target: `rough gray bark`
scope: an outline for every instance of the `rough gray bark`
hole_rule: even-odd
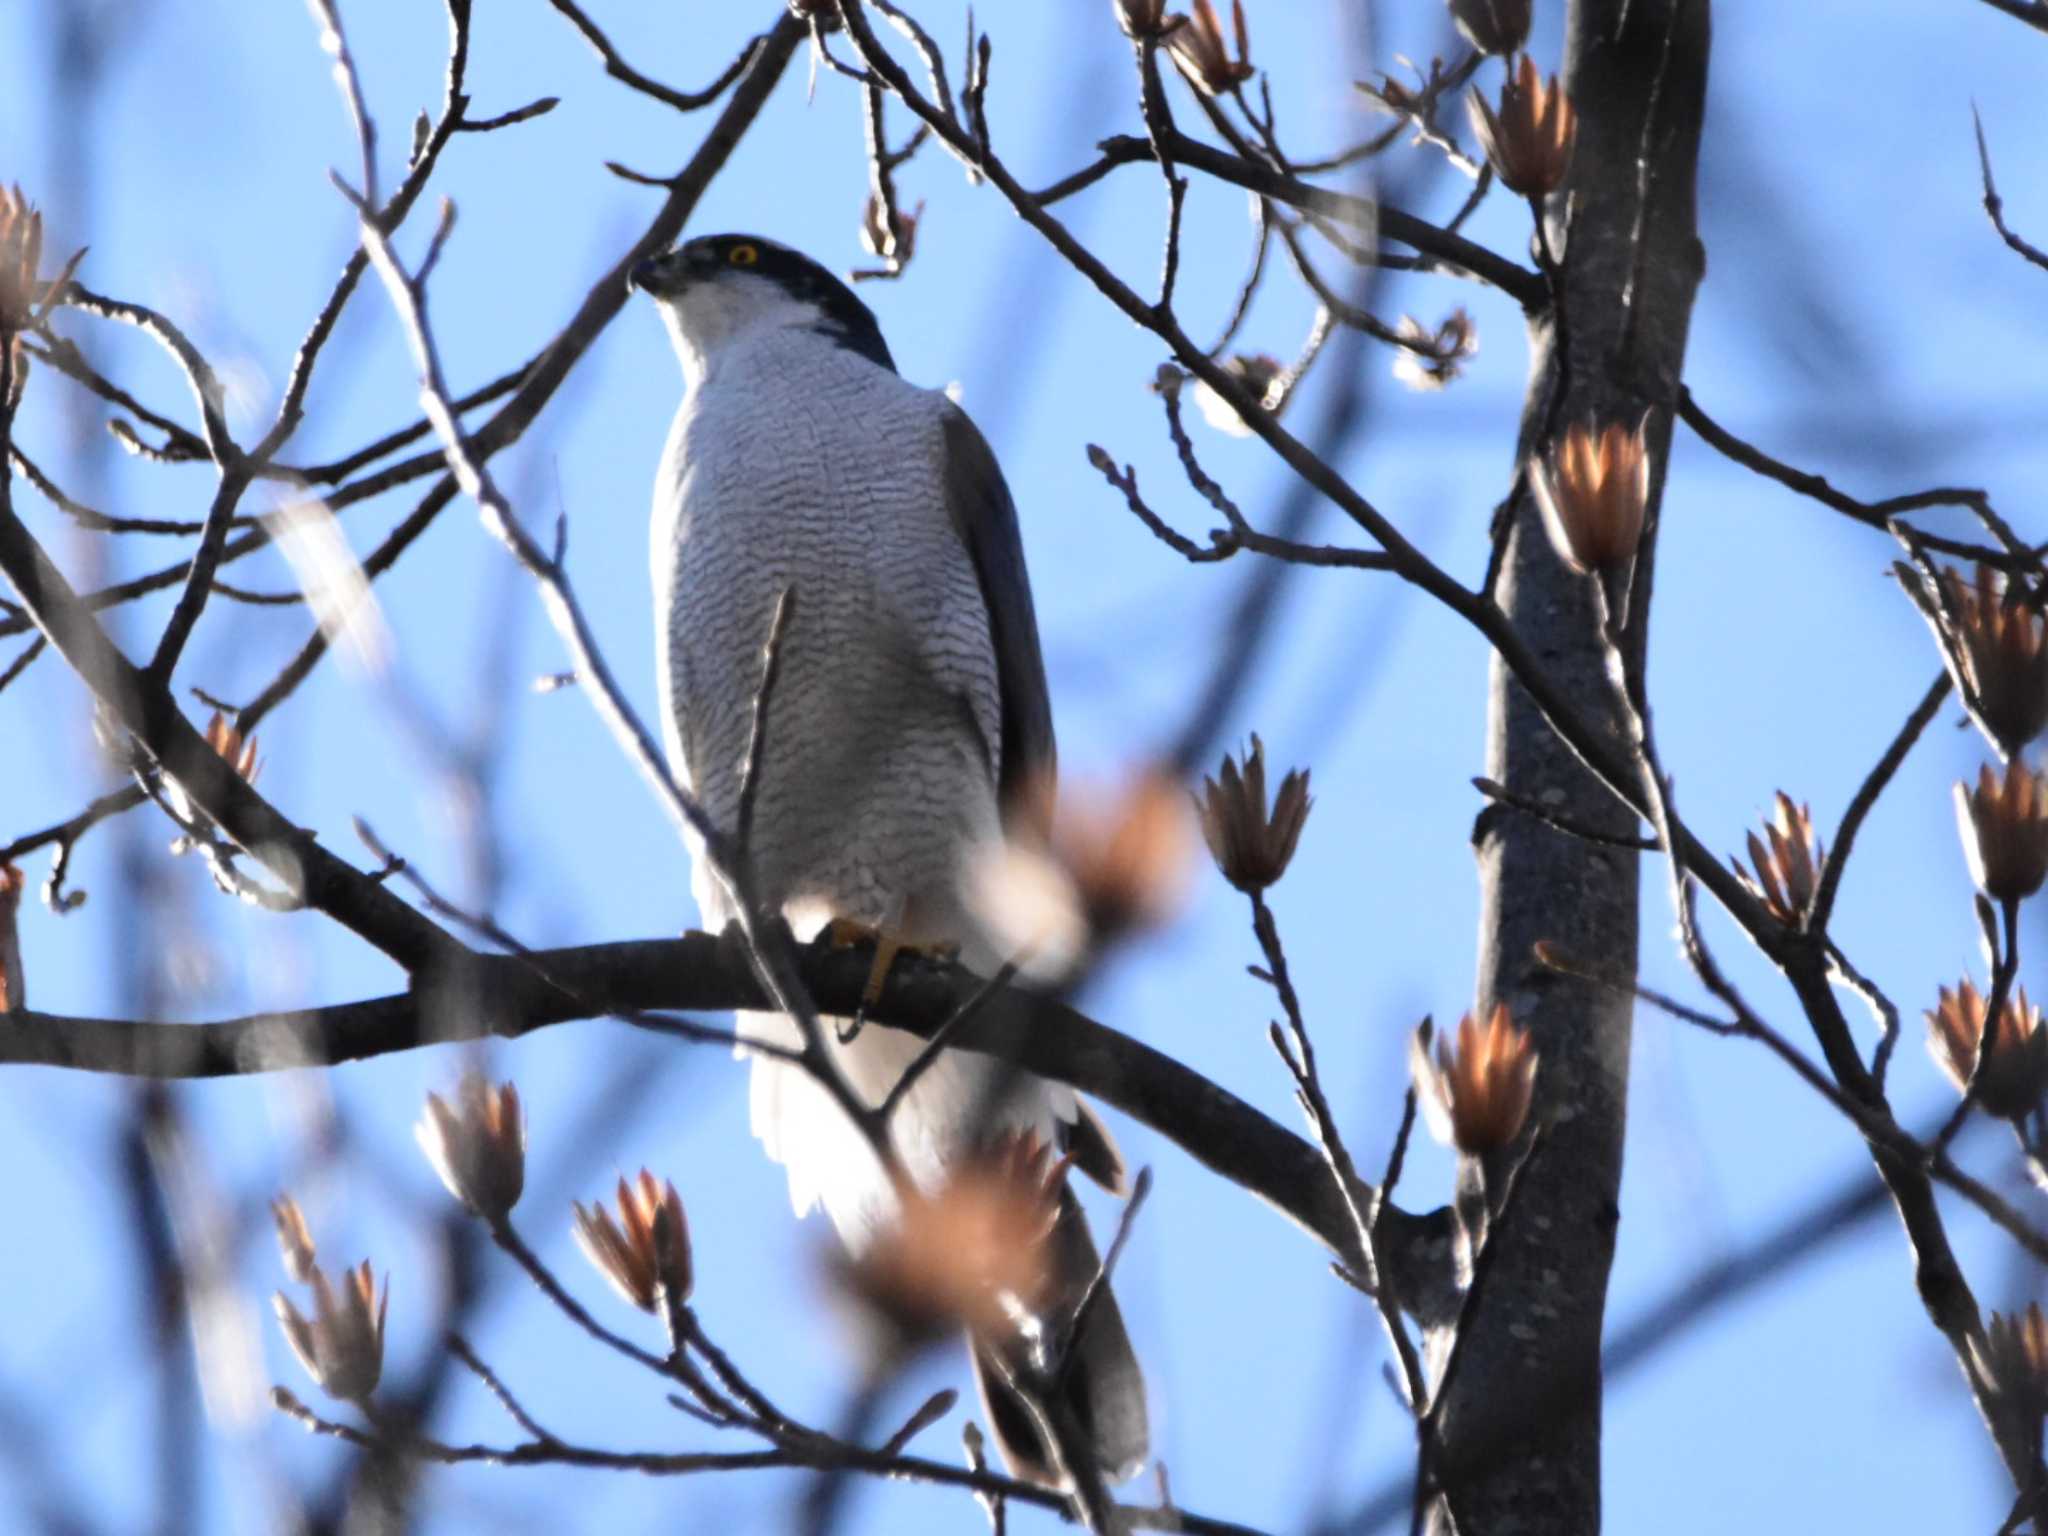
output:
[[[1541,970],[1531,946],[1552,940],[1589,971],[1629,978],[1637,962],[1638,855],[1626,849],[1596,846],[1509,810],[1494,810],[1475,829],[1483,894],[1477,992],[1482,1011],[1504,1000],[1541,1051],[1535,1116],[1549,1128],[1493,1255],[1482,1303],[1466,1321],[1443,1416],[1442,1480],[1461,1536],[1517,1531],[1583,1536],[1598,1529],[1600,1510],[1600,1346],[1605,1295],[1617,1224],[1632,1005],[1623,995]],[[1651,409],[1652,513],[1637,566],[1627,645],[1641,657],[1655,519],[1692,302],[1705,262],[1695,228],[1695,175],[1709,52],[1709,0],[1574,0],[1569,13],[1564,77],[1580,123],[1568,190],[1547,209],[1565,292],[1562,309],[1532,318],[1532,371],[1518,451],[1528,456],[1573,422],[1635,422]],[[1560,689],[1624,736],[1592,586],[1554,556],[1525,485],[1512,501],[1497,598]],[[1490,682],[1488,772],[1517,799],[1546,806],[1568,821],[1627,838],[1637,819],[1564,747],[1496,658]],[[1450,1338],[1432,1339],[1439,1360]]]

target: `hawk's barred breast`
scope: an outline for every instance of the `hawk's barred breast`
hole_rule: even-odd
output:
[[[803,328],[776,328],[728,345],[684,398],[657,486],[652,552],[669,752],[716,824],[734,827],[766,635],[781,591],[796,597],[769,712],[752,851],[764,898],[783,906],[802,939],[827,916],[850,918],[926,940],[969,944],[968,962],[987,972],[997,958],[976,953],[957,891],[963,858],[999,833],[996,783],[1001,751],[1001,686],[987,611],[972,560],[949,516],[944,478],[947,400]],[[860,1134],[800,1072],[762,1058],[753,1065],[754,1130],[788,1171],[799,1210],[821,1200],[845,1237],[858,1243],[892,1201]],[[920,1081],[897,1120],[908,1164],[921,1181],[934,1181],[966,1132],[990,1068],[983,1058],[951,1055]],[[917,1047],[913,1037],[871,1026],[841,1057],[857,1086],[878,1101]],[[1070,1091],[1034,1082],[1012,1098],[1008,1119],[1052,1139],[1054,1118],[1074,1115]],[[733,914],[700,857],[692,881],[706,925],[717,928]],[[794,1023],[777,1015],[746,1015],[742,1029],[795,1045]]]

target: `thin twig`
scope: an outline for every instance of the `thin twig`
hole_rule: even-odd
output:
[[[1871,1069],[1872,1082],[1881,1094],[1884,1090],[1890,1061],[1900,1037],[1901,1029],[1899,1010],[1885,993],[1856,967],[1831,938],[1828,942],[1828,957],[1841,980],[1862,998],[1879,1023],[1880,1038],[1873,1054]]]
[[[497,1375],[459,1334],[450,1331],[443,1340],[451,1353],[478,1378],[514,1422],[538,1443],[562,1445],[560,1438],[537,1423],[515,1396]]]
[[[1418,1106],[1417,1092],[1412,1083],[1405,1090],[1402,1109],[1381,1181],[1369,1200],[1365,1253],[1369,1268],[1363,1280],[1374,1301],[1382,1326],[1400,1368],[1402,1389],[1411,1413],[1418,1413],[1427,1399],[1427,1379],[1403,1314],[1401,1297],[1392,1283],[1385,1253],[1385,1218],[1391,1204],[1391,1195],[1401,1176],[1414,1129]]]
[[[871,1114],[875,1122],[886,1131],[895,1111],[918,1081],[929,1071],[952,1041],[990,1001],[1009,986],[1017,975],[1018,963],[1013,960],[1002,965],[994,975],[982,983],[927,1039]]]
[[[743,862],[751,862],[756,806],[763,773],[773,694],[780,675],[786,634],[797,604],[794,586],[784,586],[777,596],[762,649],[761,673],[752,703],[748,740],[740,784],[733,856]]]
[[[201,520],[111,517],[77,502],[67,495],[15,444],[10,447],[10,460],[50,503],[87,530],[115,534],[188,535],[200,532],[205,525]],[[244,525],[254,520],[238,517],[234,522]]]
[[[1233,533],[1222,530],[1211,531],[1209,546],[1200,545],[1175,530],[1146,503],[1139,490],[1134,468],[1126,466],[1120,468],[1106,450],[1091,443],[1086,450],[1089,462],[1125,499],[1127,506],[1154,535],[1186,560],[1195,563],[1207,563],[1227,559],[1241,547]]]
[[[220,470],[219,484],[204,521],[199,545],[187,566],[186,580],[144,675],[152,685],[166,684],[211,592],[211,581],[228,536],[235,510],[255,475],[247,458],[230,433],[223,412],[223,390],[212,367],[180,328],[166,317],[143,306],[104,297],[83,288],[74,280],[67,285],[63,302],[101,317],[134,325],[156,340],[179,363],[200,407],[208,452]]]
[[[486,119],[466,119],[457,124],[455,131],[467,133],[488,133],[531,120],[553,111],[560,103],[560,97],[546,96],[520,107]]]
[[[251,730],[296,691],[330,649],[333,639],[341,634],[355,611],[352,606],[332,624],[316,623],[299,650],[239,712],[239,720],[245,730]],[[445,475],[363,560],[364,592],[397,563],[455,497],[457,489],[453,475]]]
[[[668,1359],[633,1343],[597,1321],[589,1311],[573,1297],[507,1221],[491,1224],[490,1234],[494,1243],[514,1261],[563,1315],[592,1338],[607,1348],[665,1378],[674,1379],[674,1372]]]
[[[1063,1381],[1080,1359],[1078,1344],[1093,1311],[1107,1292],[1138,1215],[1152,1188],[1152,1174],[1149,1165],[1140,1168],[1134,1180],[1129,1197],[1123,1205],[1111,1243],[1078,1300],[1064,1331],[1065,1345],[1057,1354],[1056,1379]]]
[[[1169,181],[1169,202],[1167,228],[1164,245],[1160,294],[1156,307],[1163,313],[1171,313],[1180,266],[1182,220],[1189,183],[1188,177],[1174,176]]]
[[[2029,263],[2048,272],[2048,253],[2033,245],[2008,228],[2003,218],[2003,202],[1995,187],[1981,115],[1973,103],[1972,112],[1983,187],[1983,206],[1995,229],[2005,244]],[[2048,15],[2039,5],[2032,8],[2036,18]],[[2041,25],[2048,31],[2048,25],[2037,19],[2034,24]]]
[[[52,871],[43,888],[43,900],[56,912],[72,911],[85,900],[84,892],[64,892],[62,888],[73,850],[80,839],[100,822],[145,804],[148,797],[142,789],[131,784],[99,796],[70,818],[19,837],[0,848],[0,865],[16,864],[25,854],[53,844],[57,850]]]
[[[307,467],[297,472],[300,478],[311,484],[333,484],[344,480],[370,464],[430,435],[434,431],[432,423],[423,417],[408,426],[386,435],[343,458],[327,464]],[[537,355],[456,400],[453,405],[460,415],[507,395],[520,386],[531,373],[539,359]]]
[[[1168,367],[1161,370],[1156,390],[1162,403],[1171,440],[1190,485],[1226,519],[1230,548],[1242,547],[1263,556],[1296,564],[1357,569],[1393,569],[1392,558],[1385,552],[1306,544],[1269,535],[1253,527],[1234,501],[1202,467],[1183,418],[1183,382],[1177,370]],[[1223,535],[1212,535],[1212,543],[1221,549]],[[1264,401],[1254,402],[1252,408],[1265,413]],[[1244,409],[1232,400],[1233,408]]]
[[[1819,885],[1806,923],[1811,932],[1825,935],[1848,858],[1862,824],[1950,692],[1951,678],[1945,670],[1931,683],[1851,799],[1824,864]]]
[[[605,73],[631,88],[682,112],[692,112],[712,103],[745,72],[759,54],[769,37],[765,33],[751,40],[738,55],[708,86],[697,92],[680,92],[649,78],[625,62],[599,28],[573,0],[547,0],[579,32],[604,64]]]
[[[961,1436],[964,1454],[970,1470],[977,1474],[986,1474],[987,1464],[984,1449],[984,1437],[976,1424],[971,1419],[962,1426]],[[975,1495],[990,1520],[990,1536],[1007,1536],[1007,1505],[999,1493],[988,1492]]]
[[[416,146],[404,177],[377,217],[388,234],[401,227],[435,172],[441,154],[454,133],[464,128],[468,99],[464,86],[469,55],[470,7],[466,0],[448,0],[450,39],[441,106],[431,127]],[[315,368],[366,267],[366,257],[359,248],[351,252],[329,296],[299,346],[272,425],[250,457],[266,463],[283,447],[299,427]],[[362,139],[365,168],[362,195],[374,202],[371,136]],[[337,43],[340,36],[331,0],[320,0],[335,23]],[[362,107],[358,86],[351,111],[360,114]],[[374,134],[374,125],[358,116],[358,126]]]
[[[354,60],[348,46],[335,0],[310,0],[322,28],[321,46],[335,61],[335,73],[353,124],[360,151],[359,195],[366,203],[375,204],[377,199],[375,152],[376,122],[367,109]]]
[[[1262,197],[1251,198],[1255,235],[1251,263],[1222,330],[1208,352],[1211,357],[1220,356],[1242,329],[1262,282],[1274,224],[1271,203]]]
[[[12,686],[47,649],[47,638],[37,633],[20,651],[4,670],[0,670],[0,693]]]
[[[1999,1036],[2005,1028],[2020,1027],[2018,1019],[2006,1020],[2007,1005],[2018,971],[2018,900],[2006,899],[1996,908],[2003,922],[1994,928],[1987,898],[1979,907],[1993,958],[1991,987],[1984,1003],[1983,1022],[1969,1076],[1959,1103],[1930,1143],[1931,1156],[1940,1157],[1960,1132],[1980,1102],[1983,1082],[1991,1063],[1999,1056]]]
[[[950,1412],[957,1402],[959,1394],[956,1390],[948,1388],[937,1391],[916,1409],[896,1432],[883,1443],[878,1453],[884,1456],[895,1456],[901,1454],[916,1436]]]
[[[1435,355],[1427,341],[1403,333],[1365,310],[1346,301],[1322,275],[1310,258],[1300,239],[1297,221],[1286,221],[1279,224],[1282,241],[1297,272],[1322,306],[1339,322],[1360,331],[1385,345],[1427,356]]]
[[[890,0],[868,0],[916,49],[926,66],[932,89],[941,109],[950,116],[955,110],[950,85],[941,51],[929,34],[914,18]]]
[[[1640,1000],[1681,1021],[1722,1036],[1743,1036],[1751,1033],[1749,1024],[1743,1017],[1723,1018],[1693,1007],[1631,978],[1612,975],[1584,966],[1551,943],[1536,945],[1535,960],[1545,969],[1559,975],[1569,976]]]
[[[1288,1021],[1289,1035],[1284,1041],[1276,1026],[1272,1036],[1275,1047],[1293,1077],[1301,1105],[1317,1136],[1343,1204],[1351,1216],[1361,1252],[1372,1261],[1371,1221],[1359,1197],[1360,1181],[1321,1084],[1315,1053],[1304,1019],[1277,926],[1261,891],[1253,890],[1249,896],[1253,930],[1267,963],[1263,975],[1275,994]]]
[[[1492,802],[1514,810],[1567,835],[1592,843],[1638,851],[1657,851],[1663,846],[1657,839],[1637,836],[1619,836],[1602,831],[1511,791],[1493,779],[1483,776],[1476,776],[1469,782]]]
[[[45,330],[37,333],[38,344],[24,342],[23,349],[28,356],[73,380],[97,397],[126,412],[165,436],[165,446],[153,450],[142,444],[131,426],[123,421],[109,421],[108,427],[127,448],[178,463],[209,460],[212,456],[205,438],[147,406],[94,369],[81,350],[68,339]]]
[[[711,1340],[694,1311],[686,1307],[682,1311],[682,1329],[689,1346],[703,1358],[722,1387],[754,1416],[756,1427],[781,1442],[818,1437],[818,1432],[789,1417],[739,1371],[726,1353]]]
[[[896,278],[903,273],[913,244],[898,202],[894,173],[929,136],[929,128],[920,124],[902,151],[892,152],[887,146],[884,118],[884,94],[876,83],[863,87],[863,121],[869,168],[870,216],[863,221],[862,238],[882,261],[881,267],[856,270],[850,275],[855,281]]]
[[[2006,1227],[2005,1202],[1954,1167],[1941,1140],[1922,1150],[1898,1125],[1882,1093],[1872,1084],[1828,980],[1826,949],[1810,934],[1799,934],[1790,942],[1760,938],[1760,946],[1782,969],[1798,997],[1835,1081],[1807,1080],[1859,1127],[1893,1199],[1916,1261],[1916,1286],[1929,1320],[1946,1339],[2011,1477],[2022,1491],[2035,1481],[2038,1451],[2021,1452],[1999,1429],[1999,1395],[1977,1367],[1983,1334],[1978,1304],[1956,1259],[1928,1175],[1959,1190],[1974,1186],[1970,1199]],[[1649,792],[1653,823],[1666,846],[1675,846],[1671,785],[1658,757],[1641,667],[1629,661],[1606,609],[1603,587],[1597,587],[1601,622],[1644,783]],[[1765,1029],[1715,962],[1700,931],[1692,905],[1693,884],[1675,858],[1668,865],[1683,950],[1699,979],[1755,1033]],[[2008,1231],[2031,1251],[2048,1253],[2048,1239],[2013,1215]],[[2013,913],[2008,903],[2008,942]]]
[[[1982,520],[1990,510],[1988,496],[1982,489],[1938,487],[1872,502],[1863,501],[1839,491],[1825,477],[1795,469],[1738,437],[1705,413],[1687,387],[1679,386],[1677,414],[1703,440],[1736,463],[1870,527],[1891,533],[1893,520],[1908,512],[1949,505],[1970,510]],[[2040,560],[2023,561],[2007,550],[1922,533],[1917,536],[1929,549],[2010,570],[2029,566],[2038,574]]]

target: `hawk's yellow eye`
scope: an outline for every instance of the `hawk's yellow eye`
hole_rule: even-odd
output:
[[[728,263],[738,266],[751,266],[757,264],[759,259],[759,249],[752,244],[743,243],[731,247],[727,253]]]

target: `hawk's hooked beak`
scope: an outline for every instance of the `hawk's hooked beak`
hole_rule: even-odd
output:
[[[707,262],[702,252],[684,246],[651,256],[636,264],[629,273],[629,286],[658,298],[673,296],[690,283],[716,268],[716,262]]]

